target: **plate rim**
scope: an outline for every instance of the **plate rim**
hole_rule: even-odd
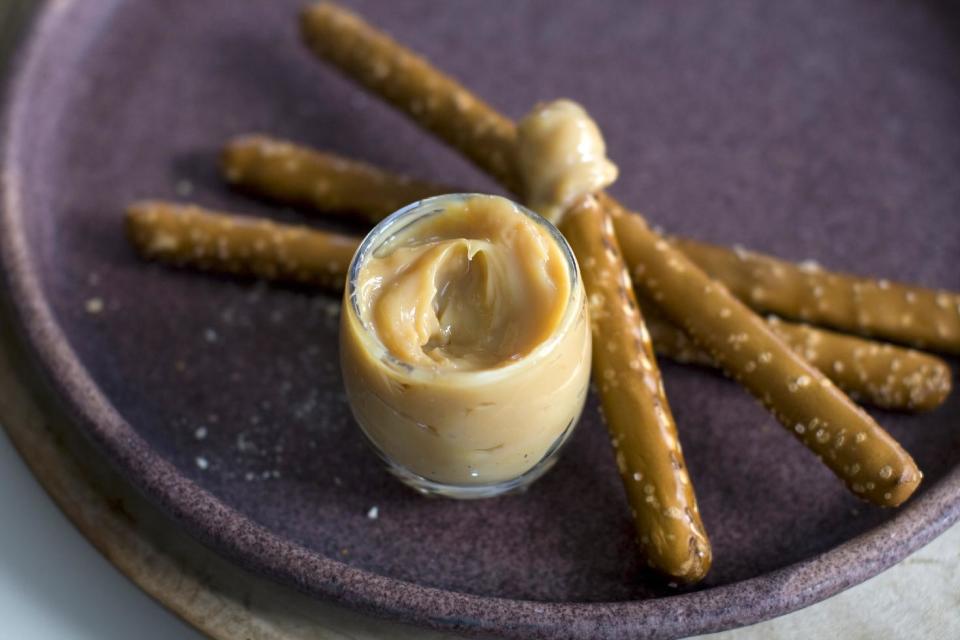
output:
[[[754,623],[803,608],[872,577],[922,546],[960,518],[960,464],[886,522],[816,556],[752,578],[707,589],[644,600],[613,602],[544,602],[475,595],[429,587],[350,566],[277,535],[231,507],[179,473],[173,465],[150,447],[97,387],[60,328],[33,269],[33,251],[27,240],[20,203],[18,151],[25,143],[15,124],[24,120],[35,70],[49,53],[48,43],[75,4],[59,0],[32,3],[31,16],[21,24],[18,42],[4,75],[0,103],[0,262],[3,299],[32,361],[80,430],[95,443],[124,478],[204,544],[241,565],[306,592],[373,614],[444,630],[501,635],[516,638],[673,637],[721,630]]]

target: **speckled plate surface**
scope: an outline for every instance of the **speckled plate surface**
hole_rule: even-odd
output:
[[[749,623],[809,604],[869,577],[933,537],[960,514],[960,400],[921,417],[878,415],[923,467],[927,480],[906,508],[888,512],[861,504],[737,386],[707,371],[665,365],[666,382],[717,559],[707,582],[689,592],[660,588],[635,557],[630,523],[595,402],[556,469],[524,495],[471,503],[422,499],[384,474],[348,417],[336,363],[337,300],[318,294],[170,271],[138,261],[120,232],[123,205],[138,197],[166,197],[291,220],[301,217],[229,193],[216,174],[217,147],[230,135],[254,130],[296,139],[436,180],[493,189],[464,162],[312,59],[297,41],[297,2],[58,0],[44,3],[24,40],[5,94],[1,253],[7,293],[42,370],[84,429],[126,476],[199,538],[244,565],[315,594],[383,615],[437,627],[523,638],[671,637]],[[353,2],[349,3],[514,116],[537,100],[566,95],[585,102],[603,126],[623,176],[613,192],[672,232],[746,246],[843,269],[960,290],[960,20],[949,2],[780,2],[561,4],[530,3]]]

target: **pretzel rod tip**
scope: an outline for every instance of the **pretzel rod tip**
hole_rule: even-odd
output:
[[[141,201],[128,206],[125,221],[127,238],[143,257],[178,266],[190,266],[209,271],[334,288],[342,288],[344,275],[358,243],[355,238],[257,219],[210,211],[194,206],[174,204],[160,201]]]

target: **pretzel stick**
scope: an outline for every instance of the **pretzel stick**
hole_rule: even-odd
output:
[[[898,342],[960,354],[960,294],[840,274],[803,264],[799,265],[756,253],[674,237],[669,240],[709,275],[722,283],[751,308],[856,334],[873,335]],[[325,212],[356,211],[373,223],[412,200],[460,190],[435,185],[307,147],[262,136],[246,136],[230,142],[225,149],[223,170],[229,181],[254,194]]]
[[[522,180],[515,170],[514,149],[515,124],[462,86],[457,81],[436,69],[425,59],[412,53],[350,12],[329,2],[320,2],[305,9],[301,17],[301,30],[308,46],[319,56],[332,63],[352,79],[402,111],[424,128],[447,142],[488,173],[512,193],[519,193],[522,189]]]
[[[700,516],[692,486],[687,473],[674,421],[667,402],[648,333],[639,319],[640,314],[628,274],[623,265],[611,222],[593,197],[585,197],[565,214],[561,227],[582,266],[583,279],[590,303],[590,313],[594,344],[591,376],[600,393],[603,412],[634,518],[641,549],[657,568],[672,567],[671,575],[686,582],[695,582],[705,575],[711,563],[711,549]]]
[[[210,271],[337,288],[343,288],[344,275],[358,244],[356,238],[320,232],[303,227],[278,224],[265,220],[208,211],[195,206],[186,206],[154,201],[134,203],[127,209],[126,228],[128,238],[143,256],[176,265],[189,266]]]
[[[784,425],[821,458],[857,495],[882,506],[897,506],[911,495],[922,477],[911,457],[874,421],[819,372],[797,355],[754,314],[677,250],[649,229],[640,215],[627,215],[611,197],[598,193],[601,207],[616,214],[613,222],[622,243],[630,233],[630,243],[645,250],[637,254],[622,248],[647,270],[638,285],[662,307],[670,319],[681,326],[714,357],[729,375],[742,382]],[[462,153],[512,191],[519,192],[520,177],[512,168],[516,131],[512,122],[469,94],[461,85],[354,15],[326,2],[306,9],[301,25],[305,40],[316,54],[391,104]]]
[[[784,342],[852,397],[883,409],[920,412],[935,409],[945,401],[951,390],[951,372],[947,364],[939,358],[919,351],[816,328],[809,325],[787,322],[770,315],[765,321]],[[665,318],[652,301],[640,300],[657,354],[678,362],[718,368],[716,361],[684,332]]]
[[[342,290],[348,258],[361,241],[357,237],[276,223],[252,217],[211,211],[197,207],[157,201],[135,204],[128,209],[127,225],[131,242],[144,257],[177,266],[188,266],[209,271],[252,276],[280,283],[310,283],[334,292]],[[928,410],[940,405],[949,392],[951,383],[949,366],[937,357],[908,349],[790,323],[771,317],[766,320],[797,351],[844,389],[879,407],[896,410]],[[640,299],[655,352],[676,361],[715,367],[716,363],[681,330],[667,320],[653,303]],[[253,248],[274,245],[272,237],[297,238],[295,252],[288,251],[286,263]],[[217,259],[217,246],[225,247],[227,259]]]
[[[221,158],[222,171],[228,182],[251,193],[284,203],[332,212],[347,212],[357,214],[368,222],[375,223],[390,213],[412,202],[444,192],[441,187],[383,171],[371,165],[259,135],[248,135],[233,139],[224,149]]]
[[[827,271],[813,263],[795,264],[762,254],[741,250],[734,251],[718,246],[675,237],[672,242],[703,269],[725,284],[733,294],[756,309],[852,333],[883,338],[893,341],[960,355],[960,294]]]

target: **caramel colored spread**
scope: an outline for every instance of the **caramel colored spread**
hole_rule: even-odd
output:
[[[582,196],[599,191],[613,183],[618,175],[617,167],[607,159],[604,139],[597,125],[580,105],[570,100],[558,100],[536,106],[519,124],[517,160],[519,170],[523,176],[528,205],[550,221],[556,223],[568,207]]]
[[[499,367],[523,357],[557,330],[570,294],[571,280],[559,246],[536,222],[519,212],[511,201],[495,197],[476,197],[444,208],[441,214],[430,216],[400,232],[388,245],[378,249],[362,268],[357,301],[362,319],[394,357],[407,364],[447,370],[481,370]]]
[[[411,221],[399,220],[387,230],[383,243],[361,252],[342,318],[341,359],[347,390],[356,419],[386,458],[431,481],[455,485],[490,484],[516,478],[539,463],[579,415],[586,395],[590,357],[590,339],[584,296],[575,265],[548,226],[528,215],[507,199],[476,195],[432,198],[427,209]]]

